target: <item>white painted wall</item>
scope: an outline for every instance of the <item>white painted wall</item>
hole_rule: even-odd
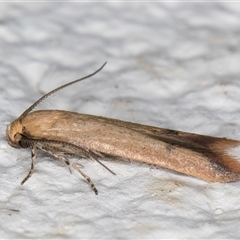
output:
[[[5,141],[5,126],[17,117],[31,104],[41,96],[41,92],[47,92],[59,85],[92,72],[108,60],[107,65],[98,75],[63,92],[53,100],[58,108],[105,116],[179,130],[232,138],[240,140],[240,80],[240,17],[240,3],[148,3],[144,2],[112,3],[89,3],[39,2],[37,3],[0,3],[0,132],[0,238],[107,238],[111,239],[158,238],[239,238],[240,197],[240,183],[222,184],[206,182],[143,164],[113,162],[105,162],[117,175],[113,176],[98,164],[89,160],[79,160],[98,188],[100,194],[96,197],[86,183],[77,173],[70,175],[67,167],[46,155],[40,155],[35,166],[36,171],[25,185],[19,185],[30,168],[30,151],[13,149]],[[49,101],[43,107],[49,106]]]

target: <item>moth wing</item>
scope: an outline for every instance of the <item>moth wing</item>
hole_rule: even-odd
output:
[[[38,111],[29,114],[24,120],[31,119],[31,123],[26,124],[26,131],[33,132],[34,128],[36,134],[33,138],[48,139],[54,141],[60,141],[71,144],[79,148],[89,151],[98,152],[104,155],[124,158],[156,165],[202,178],[211,181],[220,181],[222,182],[239,180],[240,174],[240,164],[235,158],[225,152],[225,149],[238,145],[239,141],[221,138],[218,138],[195,134],[153,127],[127,122],[107,118],[62,111],[53,110],[51,111]]]

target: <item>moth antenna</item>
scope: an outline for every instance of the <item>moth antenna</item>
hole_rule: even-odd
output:
[[[32,111],[37,105],[50,96],[58,91],[62,89],[78,82],[84,80],[93,76],[98,73],[98,72],[102,70],[102,69],[107,63],[106,61],[99,69],[92,73],[86,76],[81,78],[65,84],[51,91],[44,95],[38,100],[34,103],[26,110],[25,110],[19,118],[23,118],[24,117]]]

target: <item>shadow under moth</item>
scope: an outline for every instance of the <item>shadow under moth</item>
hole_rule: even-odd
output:
[[[93,182],[81,169],[82,165],[69,160],[67,156],[76,156],[82,158],[89,158],[95,160],[107,169],[114,174],[111,170],[104,165],[99,159],[108,158],[120,158],[147,163],[169,169],[208,181],[225,183],[240,180],[240,163],[226,151],[239,145],[240,141],[196,134],[161,128],[92,115],[87,115],[74,112],[59,110],[35,110],[36,106],[51,95],[64,88],[88,78],[99,72],[105,66],[106,62],[100,69],[89,75],[63,85],[51,91],[43,96],[33,104],[6,128],[6,137],[8,144],[15,148],[30,148],[32,161],[30,171],[20,184],[22,184],[30,178],[34,170],[34,162],[37,157],[37,151],[40,149],[65,163],[69,168],[77,170],[87,181],[95,193],[99,194]]]

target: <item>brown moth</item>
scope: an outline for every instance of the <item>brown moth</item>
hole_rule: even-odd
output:
[[[173,170],[188,175],[200,178],[207,181],[218,182],[222,183],[236,181],[240,179],[240,163],[226,151],[239,145],[240,141],[223,138],[213,137],[167,129],[143,125],[114,119],[59,110],[34,110],[37,105],[52,94],[70,85],[77,83],[94,75],[104,67],[106,62],[100,69],[89,75],[61,86],[51,91],[43,96],[26,110],[23,114],[9,125],[6,129],[6,138],[9,144],[15,148],[30,148],[32,160],[30,171],[20,184],[22,184],[30,178],[34,170],[34,162],[37,157],[37,150],[40,149],[48,153],[54,157],[64,162],[69,168],[71,173],[71,168],[77,170],[88,182],[95,193],[99,193],[90,178],[80,169],[82,165],[71,162],[66,156],[73,155],[83,158],[89,158],[95,160],[114,174],[114,173],[99,161],[99,159],[106,158],[123,158],[155,165]]]

